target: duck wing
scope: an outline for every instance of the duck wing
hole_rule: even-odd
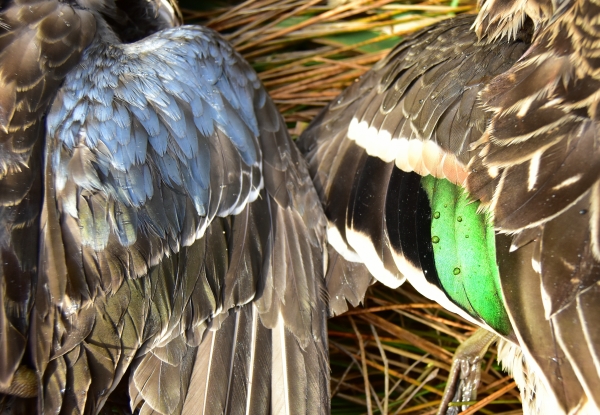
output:
[[[300,138],[328,218],[329,241],[347,261],[363,262],[376,279],[394,288],[406,278],[422,293],[447,308],[521,346],[530,372],[540,374],[540,397],[544,389],[551,395],[530,405],[552,402],[545,410],[568,412],[581,409],[586,402],[595,405],[597,369],[593,288],[597,285],[595,247],[596,148],[593,98],[596,90],[594,78],[574,76],[592,66],[591,53],[581,69],[575,68],[574,52],[594,43],[591,34],[572,36],[573,32],[593,31],[586,23],[581,4],[581,15],[566,14],[562,26],[551,33],[538,32],[531,43],[532,27],[525,25],[512,42],[480,41],[470,30],[474,18],[462,16],[439,24],[405,40],[367,74],[330,104]],[[567,22],[585,22],[575,28],[563,26]],[[573,69],[562,73],[563,64]],[[532,396],[525,391],[528,406]],[[521,388],[530,388],[524,380]]]
[[[480,44],[469,29],[473,22],[472,17],[459,17],[439,24],[404,41],[360,80],[345,91],[322,112],[301,137],[300,144],[306,153],[317,190],[323,201],[329,224],[328,231],[329,241],[346,260],[364,263],[375,278],[389,286],[396,287],[407,278],[427,296],[472,320],[473,316],[461,310],[471,308],[465,298],[460,306],[448,298],[438,277],[433,252],[431,225],[434,213],[440,214],[440,208],[433,206],[422,178],[431,177],[460,185],[466,180],[466,167],[472,155],[470,145],[481,137],[489,117],[478,103],[478,94],[493,77],[509,69],[525,50],[528,44],[521,41],[508,44]],[[479,233],[485,246],[485,232],[490,231],[482,221]],[[453,211],[442,214],[442,219],[461,215]],[[440,198],[441,208],[450,206]],[[483,324],[481,316],[474,319]]]
[[[206,28],[191,26],[164,30],[135,43],[122,44],[102,18],[95,12],[96,36],[81,58],[81,64],[68,73],[47,117],[43,164],[43,204],[40,223],[40,271],[35,305],[36,365],[41,378],[40,403],[44,411],[97,413],[121,380],[128,375],[132,409],[141,404],[141,413],[178,414],[187,407],[196,413],[326,413],[329,405],[325,323],[326,307],[323,273],[324,218],[304,162],[288,136],[286,126],[253,70],[220,36]]]

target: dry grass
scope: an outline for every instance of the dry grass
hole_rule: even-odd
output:
[[[221,4],[211,10],[183,9],[187,21],[199,21],[223,33],[255,68],[283,114],[293,135],[297,136],[323,107],[389,51],[403,36],[459,13],[475,11],[473,2],[438,0],[403,2],[388,0],[373,1],[257,0],[235,5]],[[435,414],[455,347],[475,330],[474,326],[447,312],[406,286],[395,291],[377,284],[369,290],[364,306],[330,320],[329,332],[332,373],[332,414]],[[479,408],[468,413],[491,414],[522,414],[518,391],[513,381],[497,368],[494,349],[486,357],[479,393]]]

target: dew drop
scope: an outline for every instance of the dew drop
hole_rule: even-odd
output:
[[[463,222],[461,221],[463,220],[461,216],[459,216],[458,218],[457,216],[457,221],[459,222]]]
[[[587,213],[587,209],[583,209],[578,212],[582,215],[583,215]]]
[[[425,101],[422,99],[420,99],[419,102],[421,104]]]
[[[435,219],[439,219],[440,217],[440,213],[441,212],[438,211],[434,212],[433,216]]]
[[[440,239],[438,236],[433,236],[432,238],[432,242],[435,243],[439,243]]]
[[[449,206],[446,204],[444,204],[444,208],[447,208]]]
[[[465,235],[465,238],[469,238],[469,235]]]
[[[455,275],[459,275],[461,271],[460,268],[456,267],[455,269],[454,267],[453,274]]]

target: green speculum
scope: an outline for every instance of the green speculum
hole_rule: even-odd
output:
[[[505,309],[501,290],[498,267],[496,261],[495,231],[488,213],[477,214],[478,202],[470,201],[466,191],[444,179],[437,179],[429,175],[421,178],[421,183],[429,198],[432,214],[431,231],[435,265],[442,287],[450,299],[474,317],[483,320],[501,335],[508,335],[511,331],[511,324]]]

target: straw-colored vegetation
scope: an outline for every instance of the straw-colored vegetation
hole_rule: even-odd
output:
[[[202,23],[224,34],[256,69],[284,116],[292,135],[297,136],[323,107],[383,56],[406,35],[459,13],[475,13],[474,1],[440,0],[417,1],[367,0],[251,0],[247,2],[189,0],[181,2],[184,19],[189,23]],[[331,364],[332,414],[435,414],[445,383],[453,352],[459,343],[474,331],[475,327],[416,293],[408,284],[394,291],[377,283],[369,290],[364,306],[329,321],[329,337]],[[518,391],[512,379],[498,369],[493,347],[486,357],[477,404],[461,414],[522,414]]]

